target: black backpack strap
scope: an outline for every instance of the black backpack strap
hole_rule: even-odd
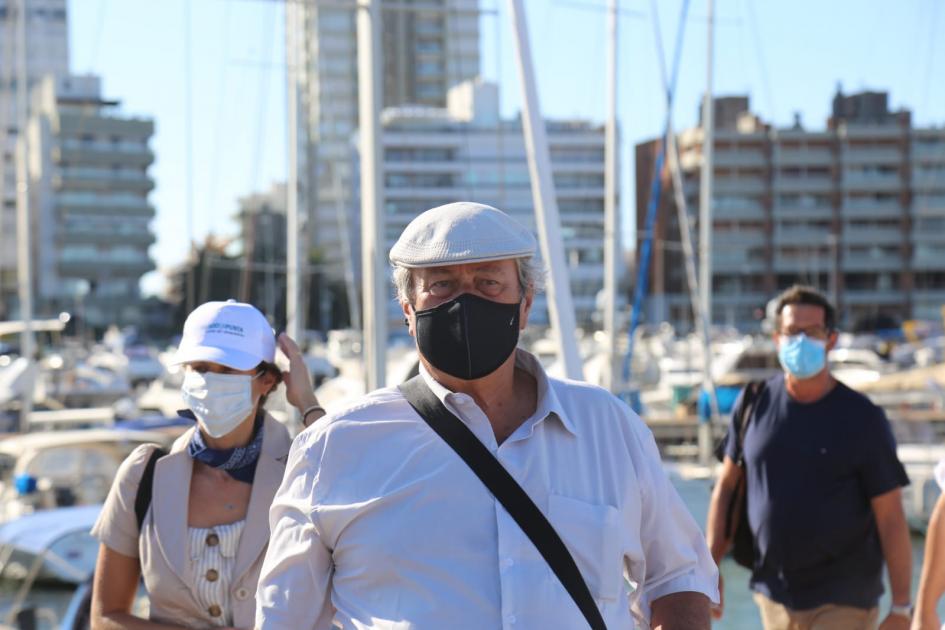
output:
[[[603,618],[571,554],[553,527],[528,495],[501,464],[464,423],[448,410],[429,388],[419,375],[398,386],[400,390],[413,408],[424,420],[464,461],[508,512],[535,546],[573,599],[593,630],[607,630]]]
[[[166,450],[156,446],[152,451],[146,464],[136,493],[134,506],[139,534],[140,534],[144,520],[151,503],[152,497],[153,485],[155,466],[157,460],[167,454]]]
[[[754,410],[759,399],[766,387],[766,380],[755,380],[748,383],[745,388],[738,406],[733,413],[733,427],[736,433],[738,459],[735,463],[743,471],[735,491],[735,496],[729,503],[726,510],[725,531],[727,538],[734,539],[737,529],[740,525],[740,519],[746,517],[740,513],[744,511],[747,498],[747,474],[745,470],[744,443],[748,428],[754,414]]]
[[[737,463],[740,467],[744,467],[744,442],[748,427],[754,414],[755,407],[766,387],[766,381],[762,380],[756,380],[748,383],[745,388],[739,407],[735,410],[735,427],[737,431],[738,459]]]

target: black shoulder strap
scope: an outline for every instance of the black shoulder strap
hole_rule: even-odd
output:
[[[766,381],[762,380],[756,380],[748,383],[742,396],[741,404],[736,411],[735,422],[737,429],[737,441],[739,458],[737,463],[740,467],[744,465],[744,442],[748,427],[751,421],[756,404],[766,387]]]
[[[135,498],[135,512],[139,534],[146,514],[151,503],[153,486],[154,471],[157,460],[167,454],[167,451],[159,447],[155,447],[152,451],[143,472]]]
[[[593,630],[606,630],[606,626],[593,598],[571,554],[553,527],[523,489],[464,423],[451,413],[433,393],[419,375],[398,386],[414,409],[439,436],[458,454],[508,512],[536,547],[575,602]]]

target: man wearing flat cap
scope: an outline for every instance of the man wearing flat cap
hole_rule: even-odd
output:
[[[257,594],[257,628],[536,629],[604,627],[617,628],[709,629],[709,599],[717,600],[717,571],[699,529],[664,473],[653,437],[639,417],[608,392],[585,383],[549,378],[533,355],[515,347],[541,283],[532,234],[500,210],[465,201],[434,208],[413,219],[390,252],[398,298],[420,354],[420,375],[405,385],[373,391],[355,405],[325,418],[296,437],[270,516],[272,535]],[[519,505],[497,499],[460,452],[415,406],[407,385],[423,390],[491,460],[496,460],[547,521],[583,580],[584,606],[558,570],[518,522]]]

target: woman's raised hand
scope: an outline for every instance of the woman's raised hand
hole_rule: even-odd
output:
[[[285,333],[281,333],[277,338],[278,347],[289,360],[289,370],[283,372],[283,381],[286,387],[286,398],[288,402],[298,409],[302,414],[307,409],[318,404],[310,374],[303,358],[301,351],[295,341]]]

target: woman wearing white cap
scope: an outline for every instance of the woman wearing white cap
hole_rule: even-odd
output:
[[[278,345],[290,359],[290,371],[283,375],[274,364],[276,340],[267,320],[255,307],[233,301],[204,303],[187,317],[175,363],[184,367],[182,396],[189,409],[181,413],[195,418],[197,424],[178,439],[166,456],[150,445],[137,448],[121,466],[93,533],[101,542],[93,589],[91,615],[93,629],[253,627],[256,585],[269,537],[268,510],[283,475],[290,439],[287,429],[263,410],[264,399],[286,377],[288,401],[303,410],[303,422],[310,423],[324,413],[314,396],[310,379],[295,342],[281,334]],[[151,599],[149,621],[130,614],[140,575]]]

